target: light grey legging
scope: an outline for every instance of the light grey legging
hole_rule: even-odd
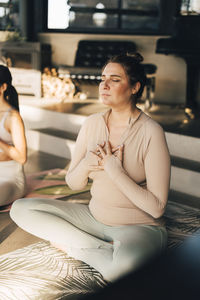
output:
[[[100,272],[103,276],[105,280],[113,281],[126,274],[136,269],[144,263],[153,255],[163,249],[166,245],[167,235],[165,228],[156,226],[142,225],[107,226],[95,220],[91,214],[87,205],[75,203],[67,203],[59,200],[41,199],[27,199],[26,198],[15,201],[11,209],[10,214],[11,218],[15,221],[17,225],[26,231],[43,239],[56,243],[64,245],[67,253],[71,256],[88,264]]]
[[[3,206],[13,202],[15,200],[19,198],[24,196],[26,189],[26,182],[24,172],[23,165],[13,160],[9,160],[11,161],[0,161],[0,206]]]

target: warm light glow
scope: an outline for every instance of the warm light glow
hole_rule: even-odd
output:
[[[104,25],[107,18],[107,15],[104,13],[98,12],[100,13],[94,13],[93,16],[93,20],[96,26],[100,26],[100,27]],[[104,9],[105,7],[102,3],[98,3],[96,6],[97,9]]]

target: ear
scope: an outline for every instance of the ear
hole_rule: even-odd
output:
[[[141,86],[140,82],[136,82],[133,88],[132,89],[132,94],[136,94],[139,90]]]
[[[4,92],[6,91],[7,87],[7,83],[3,83],[1,86],[1,91]]]

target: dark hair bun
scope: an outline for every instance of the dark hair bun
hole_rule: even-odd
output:
[[[4,97],[5,101],[9,104],[15,109],[18,111],[19,111],[19,109],[18,94],[16,90],[12,85],[12,76],[10,72],[10,71],[7,66],[1,65],[0,66],[0,85],[4,84],[5,83],[7,84],[7,88],[4,92]]]
[[[8,84],[12,84],[12,75],[11,75],[10,71],[7,66],[1,65],[0,66],[0,84],[6,83]]]
[[[142,55],[141,54],[136,52],[137,53],[127,53],[127,56],[132,58],[135,62],[136,63],[140,63],[144,60]]]

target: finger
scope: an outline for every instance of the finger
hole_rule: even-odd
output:
[[[98,151],[98,148],[99,146],[103,149],[105,145],[105,141],[102,143],[97,144],[97,146],[95,150],[96,151]]]
[[[101,165],[102,164],[102,160],[99,156],[98,158],[98,165]]]
[[[94,152],[96,151],[89,151],[97,157],[98,160],[98,158],[103,159],[103,158],[100,151]]]
[[[106,143],[106,149],[107,155],[111,155],[112,154],[111,150],[111,146],[108,140]]]
[[[105,141],[101,144],[100,144],[102,148],[105,146]]]
[[[116,146],[118,147],[111,148],[113,149],[111,150],[113,155],[117,156],[117,154],[119,150],[120,146]]]
[[[117,147],[112,148],[112,153],[114,153],[119,150],[119,147],[121,146],[117,146]]]
[[[100,165],[90,165],[90,171],[97,171],[104,170],[104,167]]]
[[[123,160],[123,153],[124,145],[121,145],[119,148],[119,150],[117,154],[117,158],[121,161]]]
[[[101,157],[105,157],[106,154],[105,153],[101,146],[102,145],[97,145],[97,150],[101,152],[99,153],[103,156]]]
[[[92,151],[90,151],[91,153],[98,157],[99,157],[98,154],[99,156],[98,152]],[[100,153],[100,152],[99,151],[99,153]]]

